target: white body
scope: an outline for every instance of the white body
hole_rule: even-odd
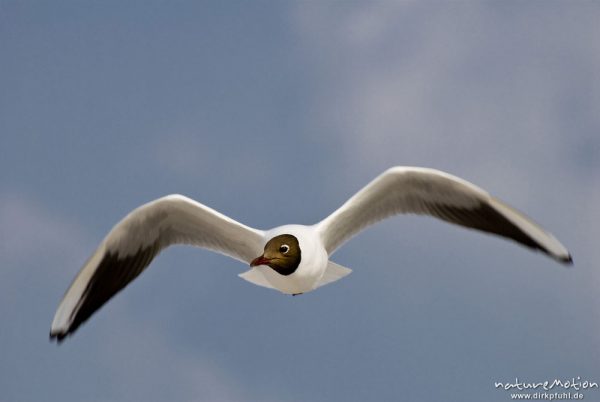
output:
[[[301,252],[301,260],[297,269],[291,274],[287,276],[281,275],[269,267],[264,265],[255,267],[245,273],[238,275],[250,282],[258,285],[275,289],[287,294],[298,294],[308,292],[318,287],[328,265],[328,255],[326,251],[315,226],[293,225],[285,225],[270,230],[265,233],[263,247],[272,238],[284,234],[290,234],[296,237],[298,240]]]

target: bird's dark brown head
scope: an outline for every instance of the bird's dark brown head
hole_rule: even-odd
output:
[[[296,271],[300,263],[301,257],[301,252],[298,240],[295,236],[288,234],[283,234],[270,239],[265,246],[263,254],[252,261],[249,266],[266,265],[282,275],[286,276],[291,274]]]

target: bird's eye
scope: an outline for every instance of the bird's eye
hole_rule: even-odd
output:
[[[284,244],[279,247],[279,251],[284,254],[286,254],[288,253],[290,248],[287,244]]]

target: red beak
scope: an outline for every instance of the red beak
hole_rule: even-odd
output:
[[[251,261],[250,266],[252,267],[262,265],[268,265],[268,263],[272,260],[267,258],[264,257],[264,256],[260,256]]]

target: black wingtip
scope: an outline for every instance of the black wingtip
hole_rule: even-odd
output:
[[[572,266],[574,263],[571,254],[566,254],[568,255],[559,258],[559,261],[565,265],[570,266]]]
[[[50,331],[49,336],[50,343],[51,342],[56,341],[57,345],[60,345],[64,340],[68,334],[61,332],[54,332]]]

